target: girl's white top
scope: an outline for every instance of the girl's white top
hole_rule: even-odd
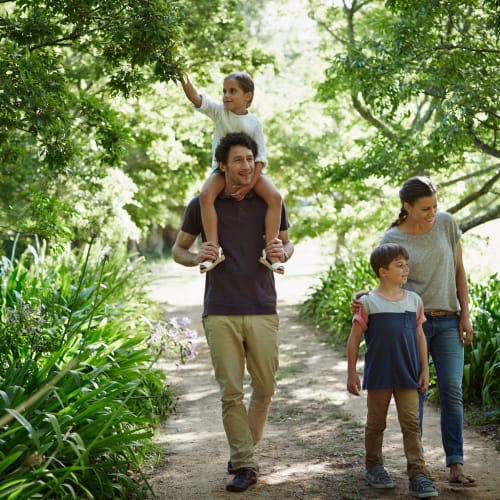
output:
[[[195,109],[209,117],[214,121],[215,127],[212,145],[212,168],[214,169],[218,167],[215,157],[215,151],[221,139],[229,133],[239,132],[243,132],[250,136],[257,143],[258,151],[255,161],[263,162],[264,166],[267,164],[267,154],[262,125],[259,121],[256,116],[249,112],[244,115],[239,115],[224,109],[223,103],[216,103],[206,96],[201,94],[202,101],[201,106]]]

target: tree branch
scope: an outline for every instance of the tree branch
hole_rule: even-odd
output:
[[[476,147],[480,150],[489,155],[500,159],[500,150],[492,147],[485,143],[474,134],[473,127],[471,124],[467,124],[467,128],[472,137],[473,142]]]
[[[483,49],[471,47],[468,47],[461,45],[446,44],[444,45],[436,46],[432,47],[436,50],[463,50],[473,52],[483,53],[487,53],[500,54],[500,50],[494,49]]]
[[[452,185],[465,180],[480,176],[484,174],[493,170],[497,170],[500,168],[500,164],[497,164],[490,166],[471,173],[465,175],[457,178],[452,179],[448,181],[440,183],[438,187],[443,187]]]
[[[460,223],[459,224],[460,229],[464,233],[474,228],[491,220],[494,220],[500,218],[500,204],[498,204],[481,215]]]
[[[421,130],[424,126],[430,119],[433,113],[437,106],[438,99],[433,96],[430,101],[424,114],[421,116],[421,112],[425,104],[427,103],[429,96],[425,95],[422,103],[417,104],[417,108],[413,122],[411,126],[411,130]]]
[[[30,52],[44,47],[53,46],[68,46],[72,44],[66,42],[70,42],[73,41],[83,36],[83,33],[74,32],[66,36],[55,40],[51,40],[40,44],[32,45],[29,48]],[[97,29],[92,29],[85,33],[85,34],[89,33],[93,33],[97,31]]]
[[[389,127],[371,113],[371,111],[362,104],[356,95],[352,94],[351,93],[351,97],[354,107],[363,118],[378,129],[382,131],[386,137],[388,137],[392,142],[395,138],[395,135]]]
[[[462,199],[459,203],[447,210],[449,213],[454,213],[491,191],[492,186],[493,187],[500,177],[500,168],[496,174],[490,179],[478,190],[474,192]]]

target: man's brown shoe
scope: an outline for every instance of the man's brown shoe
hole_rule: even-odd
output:
[[[256,483],[257,479],[254,471],[248,468],[241,468],[237,470],[234,478],[226,486],[226,490],[234,492],[242,492],[248,489],[248,487]]]

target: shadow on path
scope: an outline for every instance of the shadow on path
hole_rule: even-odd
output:
[[[364,396],[357,398],[349,396],[345,389],[346,362],[344,356],[319,340],[311,326],[297,317],[297,297],[304,297],[317,274],[309,275],[290,271],[277,286],[284,291],[279,302],[280,322],[280,366],[277,391],[272,404],[263,441],[255,450],[261,469],[258,483],[245,493],[237,494],[238,498],[259,499],[352,499],[407,498],[407,482],[400,430],[392,404],[385,437],[384,450],[386,464],[396,483],[396,489],[385,492],[375,491],[366,485],[363,478],[364,463],[363,436],[366,402]],[[221,420],[219,396],[200,322],[203,281],[195,269],[168,266],[156,269],[159,278],[151,294],[164,303],[167,316],[187,316],[198,331],[198,358],[179,368],[165,364],[170,383],[179,396],[176,412],[157,430],[156,441],[164,451],[164,459],[151,475],[150,480],[156,494],[161,500],[214,499],[234,497],[234,493],[225,492],[225,484],[230,478],[225,471],[228,452]],[[439,416],[435,408],[428,408],[425,416],[424,445],[427,464],[435,479],[441,498],[490,500],[498,499],[500,456],[492,444],[470,429],[465,431],[466,470],[475,476],[479,484],[477,488],[454,490],[448,484],[440,438]]]

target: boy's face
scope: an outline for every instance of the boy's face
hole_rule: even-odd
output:
[[[380,276],[392,284],[401,286],[407,282],[409,271],[409,267],[406,259],[402,256],[401,256],[391,261],[387,269],[382,267],[380,270]]]

